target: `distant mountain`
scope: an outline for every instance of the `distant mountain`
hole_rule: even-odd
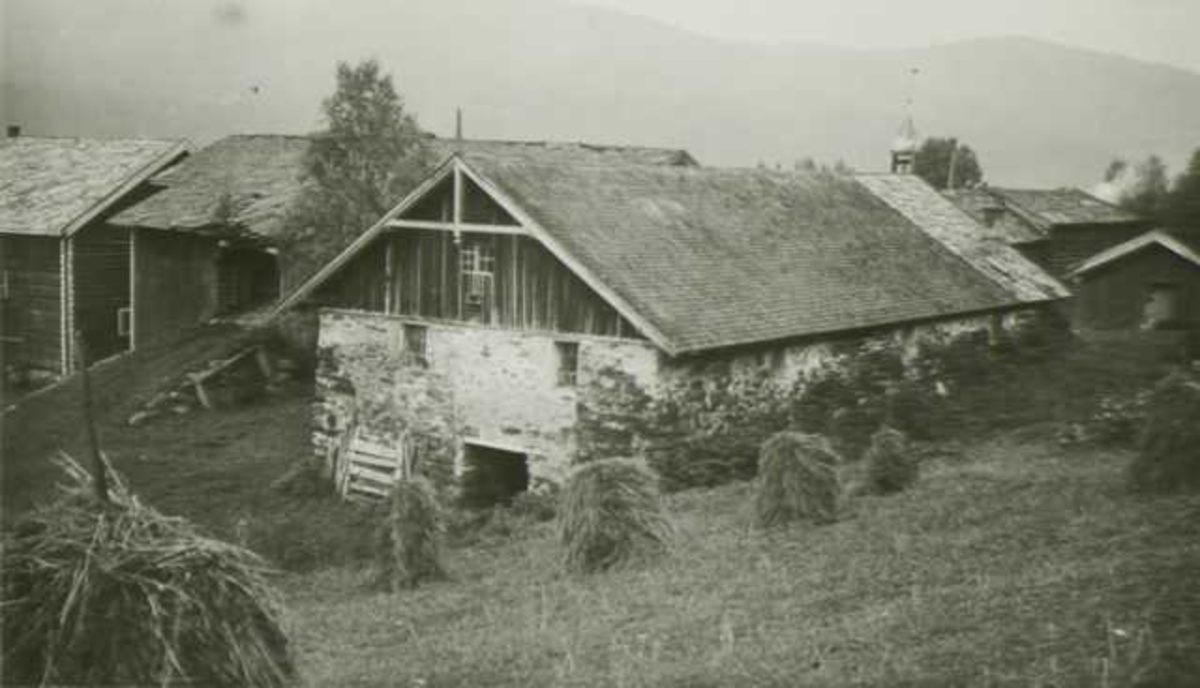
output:
[[[909,66],[921,67],[916,122],[925,135],[956,135],[978,151],[989,180],[1008,185],[1091,185],[1113,156],[1141,157],[1157,151],[1177,169],[1186,154],[1200,145],[1200,74],[1022,38],[994,38],[918,49],[865,51],[819,46],[763,46],[710,39],[640,17],[558,0],[358,0],[303,8],[283,0],[208,2],[21,0],[6,19],[4,116],[34,134],[186,136],[199,143],[233,132],[302,132],[318,126],[318,102],[331,91],[334,61],[376,56],[390,71],[425,127],[450,134],[455,106],[464,107],[467,135],[474,137],[557,139],[688,147],[706,165],[785,164],[806,156],[829,162],[841,159],[861,170],[881,169],[902,114]]]

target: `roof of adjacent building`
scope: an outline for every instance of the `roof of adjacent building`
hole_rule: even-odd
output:
[[[1083,261],[1071,270],[1068,276],[1075,277],[1092,272],[1100,268],[1129,257],[1151,247],[1158,247],[1171,252],[1200,268],[1200,235],[1192,232],[1153,230],[1100,252]]]
[[[34,236],[67,236],[110,207],[140,184],[185,153],[187,148],[183,142],[168,140],[60,138],[18,136],[0,140],[0,233]]]
[[[1070,293],[1064,286],[1013,248],[1007,236],[997,235],[995,228],[982,225],[915,175],[859,175],[859,181],[929,234],[991,279],[1025,300],[1069,297]]]
[[[1134,223],[1140,221],[1139,217],[1076,188],[1044,189],[1037,190],[1021,189],[991,188],[993,192],[999,194],[1006,202],[1028,213],[1030,219],[1039,230],[1045,231],[1054,226],[1071,225],[1087,225],[1121,223]]]
[[[989,239],[998,239],[1014,245],[1039,241],[1046,238],[1046,234],[1014,212],[1009,212],[1006,204],[1003,199],[986,187],[947,190],[942,193],[961,210],[975,220],[982,231],[982,237]]]
[[[311,137],[282,135],[234,135],[219,140],[191,156],[188,160],[154,179],[164,190],[122,212],[113,219],[116,224],[162,229],[197,230],[227,226],[266,239],[276,237],[282,228],[287,210],[304,188],[304,158],[312,143]],[[433,161],[439,161],[460,150],[477,156],[562,162],[584,160],[600,163],[615,161],[645,164],[694,165],[695,161],[686,150],[566,143],[429,138],[427,142]]]
[[[282,225],[287,209],[302,190],[303,159],[311,143],[307,137],[275,135],[236,135],[221,139],[198,151],[182,163],[154,178],[153,182],[164,187],[161,191],[121,212],[111,220],[116,224],[160,229],[197,230],[228,224],[261,237],[273,237]]]
[[[931,190],[919,194],[907,180],[896,187],[910,197],[900,212],[859,178],[833,173],[632,165],[548,164],[466,155],[463,164],[533,222],[533,235],[551,241],[592,284],[654,341],[671,354],[992,311],[1051,300],[1062,295],[1040,275],[1023,284],[1025,274],[1038,270],[1005,245],[996,249],[1013,253],[995,266],[989,253],[965,248],[968,238],[955,236],[955,223],[970,222]],[[282,304],[295,303],[333,274],[386,225],[387,217]],[[1003,265],[1019,265],[1012,274],[1000,275]],[[389,218],[415,199],[409,197]]]
[[[942,192],[953,202],[980,223],[989,236],[1001,238],[1013,244],[1030,243],[1048,238],[1051,229],[1057,227],[1087,226],[1138,223],[1145,220],[1076,188],[1042,189],[1014,189],[986,186],[967,189],[959,189]]]

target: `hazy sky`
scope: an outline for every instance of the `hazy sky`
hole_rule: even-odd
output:
[[[1018,34],[1170,64],[1200,72],[1200,0],[587,0],[591,3],[653,18],[711,36],[733,40],[776,43],[806,42],[865,48],[918,46],[979,37]]]

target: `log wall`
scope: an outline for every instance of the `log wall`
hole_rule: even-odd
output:
[[[0,294],[3,298],[0,334],[4,339],[6,364],[21,367],[32,367],[57,373],[61,371],[61,287],[60,240],[52,237],[0,236],[0,288],[7,287]]]

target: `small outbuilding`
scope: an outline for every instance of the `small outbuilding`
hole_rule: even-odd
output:
[[[73,343],[77,333],[85,340],[93,360],[125,352],[157,336],[168,323],[159,318],[165,310],[154,305],[170,299],[170,310],[186,308],[188,296],[176,283],[170,267],[152,259],[132,232],[111,223],[111,216],[155,191],[151,178],[184,158],[189,150],[184,142],[165,140],[57,138],[22,136],[13,130],[0,144],[0,344],[3,348],[4,375],[21,378],[67,374],[73,370]]]
[[[1082,330],[1111,331],[1166,330],[1200,329],[1200,233],[1194,232],[1154,230],[1102,251],[1077,265],[1068,274],[1075,286],[1077,326]]]

